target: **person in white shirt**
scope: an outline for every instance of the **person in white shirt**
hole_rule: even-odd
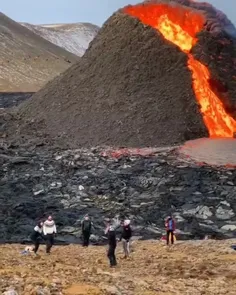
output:
[[[53,216],[49,216],[45,222],[44,221],[43,228],[43,232],[45,237],[46,243],[46,253],[49,254],[50,254],[51,249],[54,243],[54,237],[57,232],[56,225],[52,217]]]

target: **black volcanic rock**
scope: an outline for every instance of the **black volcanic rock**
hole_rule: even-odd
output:
[[[0,184],[1,188],[0,201],[0,232],[1,242],[29,242],[29,236],[36,222],[44,218],[49,214],[53,215],[58,226],[57,243],[80,242],[80,221],[87,212],[93,217],[95,229],[92,238],[95,243],[103,243],[104,222],[105,218],[131,218],[134,231],[134,235],[144,238],[160,238],[164,232],[164,218],[171,213],[176,217],[178,233],[178,239],[197,238],[202,238],[206,235],[222,238],[232,237],[236,226],[236,204],[234,195],[236,180],[235,170],[231,169],[213,168],[206,166],[199,167],[192,163],[181,162],[175,150],[168,149],[156,151],[153,155],[145,156],[123,156],[119,158],[105,157],[101,155],[102,150],[87,149],[60,151],[39,147],[35,149],[27,147],[23,148],[13,147],[9,148],[1,148],[0,153]]]

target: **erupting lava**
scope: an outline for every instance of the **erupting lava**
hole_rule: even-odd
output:
[[[156,29],[169,41],[173,43],[188,55],[188,67],[192,73],[193,87],[196,98],[201,107],[201,112],[210,137],[233,137],[236,130],[236,122],[232,117],[227,114],[221,101],[211,89],[210,84],[209,86],[210,73],[207,67],[193,57],[190,52],[192,48],[198,41],[196,37],[197,33],[202,30],[205,20],[202,14],[184,7],[177,5],[174,7],[167,4],[140,4],[138,5],[125,7],[124,12],[139,19],[143,23],[151,26]]]

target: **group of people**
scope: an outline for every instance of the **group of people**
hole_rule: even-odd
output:
[[[117,263],[115,252],[117,245],[117,238],[116,231],[117,227],[122,227],[122,232],[120,237],[120,241],[122,241],[124,252],[124,258],[128,258],[130,251],[130,240],[132,236],[132,230],[130,224],[130,220],[124,220],[119,226],[115,226],[110,222],[108,222],[105,231],[106,236],[107,234],[108,242],[108,250],[107,254],[110,264],[111,267],[116,267]],[[92,222],[89,217],[90,216],[86,215],[83,220],[81,226],[82,227],[83,245],[84,247],[88,247],[92,228]]]
[[[47,220],[43,221],[41,221],[35,226],[32,234],[31,235],[31,239],[34,244],[34,246],[33,251],[36,255],[40,245],[41,239],[45,240],[46,246],[46,253],[49,254],[54,243],[54,238],[57,232],[56,224],[55,223],[52,217],[53,216],[48,216]]]
[[[130,254],[130,241],[132,236],[131,221],[127,219],[118,224],[113,225],[111,221],[108,222],[105,230],[108,240],[108,250],[107,254],[111,267],[115,267],[117,264],[116,256],[115,253],[117,245],[117,240],[120,240],[122,242],[124,254],[124,258],[128,258]],[[35,245],[33,250],[36,255],[39,248],[41,239],[45,240],[46,246],[46,253],[49,254],[54,243],[54,238],[57,232],[56,225],[52,217],[53,216],[49,216],[46,221],[42,221],[37,224],[34,228],[33,232],[31,235],[31,239]],[[89,216],[90,215],[86,215],[82,221],[81,226],[83,241],[83,246],[88,248],[93,224]],[[174,244],[175,236],[174,234],[175,230],[175,222],[172,216],[168,216],[165,221],[166,237],[166,242],[168,246],[169,243]],[[121,227],[121,234],[119,239],[117,239],[117,228]]]
[[[117,263],[115,252],[117,245],[116,229],[113,225],[109,224],[108,223],[105,233],[108,237],[108,246],[109,244],[107,255],[110,262],[110,267],[114,267],[118,264]],[[128,258],[128,257],[130,253],[130,240],[132,236],[132,230],[130,224],[130,220],[125,220],[119,225],[123,228],[122,229],[121,235],[119,240],[122,241],[124,253],[124,258]]]

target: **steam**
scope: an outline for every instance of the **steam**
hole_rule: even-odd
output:
[[[182,5],[188,6],[195,9],[200,10],[205,14],[207,21],[205,27],[211,32],[219,33],[223,31],[229,36],[233,38],[236,38],[236,29],[232,22],[231,22],[223,12],[217,9],[212,5],[208,3],[204,2],[197,2],[190,0],[176,0],[174,1]]]

